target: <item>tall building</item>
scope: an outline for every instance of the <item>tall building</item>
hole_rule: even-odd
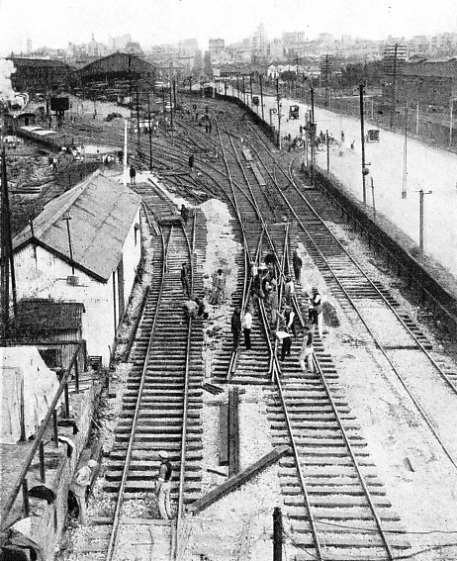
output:
[[[252,50],[255,55],[263,56],[267,56],[267,38],[265,30],[265,26],[262,22],[257,28],[254,34],[252,42]]]
[[[209,39],[209,51],[212,59],[217,58],[222,52],[225,48],[225,40],[223,39],[217,38],[219,39]]]

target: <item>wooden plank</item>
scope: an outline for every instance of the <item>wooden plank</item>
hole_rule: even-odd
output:
[[[219,450],[219,465],[224,466],[228,465],[229,463],[228,441],[229,437],[228,432],[228,405],[223,403],[220,407],[220,414],[219,418],[220,420],[219,431],[220,435],[219,442],[220,443]]]
[[[201,498],[189,505],[189,509],[195,514],[197,514],[229,493],[234,491],[249,481],[263,470],[276,462],[282,457],[291,453],[291,449],[287,446],[281,446],[275,448],[245,470],[225,482],[211,491]]]
[[[244,149],[242,150],[245,160],[248,162],[252,162],[253,160],[253,158],[250,150],[248,149]]]
[[[251,168],[256,178],[256,179],[260,186],[266,186],[266,184],[265,180],[261,174],[256,164],[252,162],[251,167]]]
[[[239,454],[240,445],[239,430],[239,398],[238,387],[230,387],[229,394],[228,417],[228,449],[229,471],[229,477],[238,474],[240,469]]]

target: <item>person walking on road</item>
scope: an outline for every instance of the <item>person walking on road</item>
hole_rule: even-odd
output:
[[[159,457],[161,461],[156,487],[156,493],[158,502],[158,506],[161,517],[165,520],[171,519],[173,518],[171,510],[170,498],[172,470],[173,471],[172,465],[168,458],[168,453],[164,451],[159,452]]]
[[[91,459],[87,464],[78,470],[71,484],[71,489],[76,498],[79,510],[79,519],[82,525],[87,525],[86,502],[86,490],[91,482],[93,471],[91,471],[99,465],[95,460]]]
[[[241,311],[239,307],[236,307],[232,315],[231,322],[231,329],[233,337],[233,349],[235,350],[238,348],[241,331]]]
[[[246,350],[250,350],[251,348],[251,341],[252,319],[252,315],[249,308],[248,308],[244,316],[242,324],[244,335],[244,340],[246,348]]]
[[[301,351],[299,357],[299,362],[303,373],[310,372],[314,372],[313,357],[314,352],[313,343],[313,335],[312,331],[307,324],[304,329],[304,336]]]
[[[130,168],[129,172],[130,178],[130,183],[133,185],[137,184],[136,183],[136,171],[133,165],[131,165]]]

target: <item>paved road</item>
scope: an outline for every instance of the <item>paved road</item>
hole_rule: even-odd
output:
[[[373,178],[376,207],[419,245],[419,189],[434,192],[424,197],[424,251],[436,259],[457,277],[457,156],[444,150],[431,147],[417,140],[408,139],[406,154],[406,172],[405,176],[404,135],[381,130],[379,143],[369,143],[365,144],[366,162],[370,163],[370,174],[367,178],[367,203],[372,205],[372,195],[369,178]],[[363,201],[361,171],[361,133],[359,120],[316,108],[315,117],[318,132],[328,130],[336,139],[340,139],[341,131],[345,132],[345,141],[342,147],[342,157],[338,146],[334,146],[330,152],[330,170],[359,199]],[[299,126],[305,122],[305,114],[309,107],[302,103],[287,99],[282,99],[281,135],[290,133],[292,137],[299,134]],[[270,109],[277,109],[276,98],[264,96],[264,119],[270,123]],[[300,120],[288,121],[289,106],[297,103],[300,107]],[[325,150],[316,152],[316,163],[325,170],[327,158]],[[407,197],[402,199],[402,189],[405,184],[407,189]],[[272,124],[277,127],[277,115],[272,114]],[[236,90],[229,87],[228,94],[236,95]],[[246,93],[246,103],[250,105],[250,96]],[[354,151],[349,148],[353,140],[355,144]],[[365,131],[372,127],[366,122]]]

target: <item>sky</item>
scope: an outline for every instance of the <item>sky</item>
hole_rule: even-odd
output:
[[[43,46],[64,48],[71,42],[79,44],[89,42],[93,33],[96,40],[107,43],[109,38],[129,33],[134,41],[139,41],[144,50],[153,44],[174,43],[186,38],[197,38],[201,50],[207,50],[209,38],[224,38],[228,44],[253,34],[259,23],[264,23],[268,39],[279,37],[283,31],[304,31],[308,39],[314,39],[319,33],[328,32],[339,38],[342,34],[360,38],[385,39],[390,35],[396,38],[407,37],[420,34],[431,35],[446,31],[457,32],[457,0],[199,0],[0,0],[0,55],[26,50],[27,39],[31,39],[33,50]]]

